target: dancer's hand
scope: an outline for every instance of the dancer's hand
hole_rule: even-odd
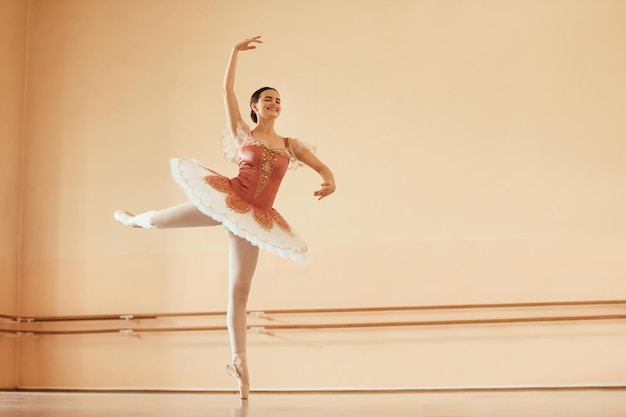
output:
[[[334,192],[336,188],[334,182],[325,182],[321,184],[322,188],[314,193],[314,196],[319,196],[319,200],[320,200]]]
[[[257,46],[253,44],[256,43],[263,43],[262,39],[261,41],[261,36],[255,36],[255,37],[247,39],[246,39],[242,42],[236,44],[234,48],[239,51],[243,51],[252,49],[256,49]]]

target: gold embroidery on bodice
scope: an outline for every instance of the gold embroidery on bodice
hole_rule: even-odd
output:
[[[256,198],[264,189],[270,177],[270,175],[275,166],[278,159],[278,153],[268,148],[263,147],[261,166],[260,167],[259,179],[254,197]]]

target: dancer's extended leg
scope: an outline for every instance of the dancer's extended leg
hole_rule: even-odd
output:
[[[246,347],[246,339],[247,323],[246,310],[249,293],[258,258],[259,248],[253,245],[246,240],[229,233],[229,299],[227,313],[227,322],[233,355],[233,363],[227,367],[228,372],[237,379],[242,399],[248,397],[249,379],[247,368]]]
[[[122,211],[117,211],[114,216],[115,219],[128,226],[132,227],[155,228],[177,228],[190,227],[213,226],[220,224],[219,222],[203,214],[190,202],[186,202],[166,209],[149,211],[134,216],[128,212]]]

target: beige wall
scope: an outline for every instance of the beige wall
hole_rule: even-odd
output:
[[[0,315],[18,316],[18,237],[19,225],[21,144],[23,123],[24,74],[26,43],[26,21],[28,2],[19,0],[1,0],[0,5],[0,76],[0,192],[1,197],[0,202]],[[17,344],[15,339],[0,336],[0,388],[16,387]]]
[[[278,87],[284,103],[278,132],[316,144],[319,157],[334,169],[339,191],[320,203],[310,196],[320,180],[306,169],[289,174],[276,206],[301,231],[314,252],[310,261],[299,265],[263,253],[251,299],[251,308],[335,307],[624,298],[626,208],[625,122],[621,116],[626,100],[624,21],[626,6],[622,1],[363,1],[271,2],[37,0],[32,2],[29,47],[21,292],[22,315],[41,315],[224,310],[226,298],[226,237],[223,230],[140,231],[121,228],[110,219],[114,209],[144,210],[178,203],[185,197],[168,176],[168,157],[194,157],[228,175],[236,171],[219,154],[218,138],[224,122],[220,88],[223,68],[231,45],[243,37],[262,34],[266,44],[240,57],[237,87],[243,109],[249,93],[263,84]],[[255,355],[255,383],[261,386],[518,384],[625,383],[611,357],[624,343],[611,326],[551,328],[479,330],[480,335],[459,328],[446,335],[407,329],[382,333],[290,334],[268,340],[266,335],[251,336],[250,356]],[[108,386],[211,387],[230,386],[220,367],[228,356],[227,336],[221,335],[162,335],[154,338],[52,337],[23,341],[23,386]],[[508,369],[497,366],[476,380],[474,366],[496,356],[505,347],[519,353]],[[398,380],[387,367],[398,358],[410,357],[404,377]],[[433,365],[443,348],[454,361],[445,372]],[[590,351],[601,360],[573,370],[565,365],[580,361]],[[363,379],[359,366],[365,362],[374,369],[374,380]],[[307,373],[321,363],[325,373]],[[287,365],[278,372],[273,366],[281,361]]]

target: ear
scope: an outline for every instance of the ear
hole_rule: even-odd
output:
[[[251,106],[251,110],[255,111],[256,113],[258,110],[258,108],[256,103],[252,103]]]

